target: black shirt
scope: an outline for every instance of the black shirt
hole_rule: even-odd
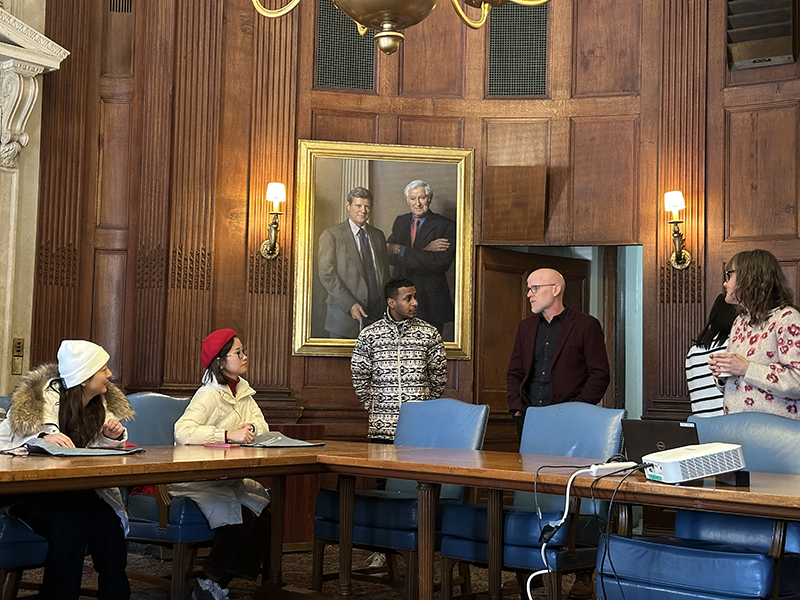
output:
[[[549,321],[540,313],[535,343],[534,360],[529,379],[522,388],[530,406],[544,406],[552,404],[552,393],[550,379],[551,370],[555,348],[563,321],[564,310]]]

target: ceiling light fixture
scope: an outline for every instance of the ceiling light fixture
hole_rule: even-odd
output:
[[[427,17],[437,4],[437,0],[332,0],[335,6],[357,24],[359,33],[363,36],[369,29],[376,30],[374,38],[379,49],[386,54],[392,54],[399,48],[404,38],[402,30],[417,24]],[[471,20],[460,5],[461,0],[451,0],[454,9],[462,21],[471,29],[478,29],[486,23],[491,9],[506,4],[509,0],[463,0],[465,4],[482,10],[479,20]],[[269,18],[278,18],[288,13],[299,4],[300,0],[291,0],[281,9],[266,9],[259,0],[252,0],[258,13]],[[510,0],[518,5],[533,6],[545,4],[549,0]]]

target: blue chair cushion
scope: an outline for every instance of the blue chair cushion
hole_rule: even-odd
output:
[[[653,536],[627,538],[613,535],[601,538],[597,556],[597,570],[605,575],[607,587],[609,579],[615,574],[619,579],[667,589],[693,591],[735,598],[765,598],[770,596],[774,577],[775,561],[764,553],[741,546],[729,544]],[[800,567],[800,554],[787,554],[784,558],[781,581],[782,595],[800,593],[800,582],[796,575]]]
[[[354,525],[353,532],[353,545],[364,548],[386,548],[416,551],[418,547],[418,536],[416,530],[401,530],[372,527],[361,525]],[[339,540],[339,523],[327,520],[316,519],[314,523],[314,537],[330,540]],[[437,549],[440,543],[440,533],[436,532],[435,542]]]
[[[356,492],[354,504],[354,525],[360,525],[382,529],[417,530],[418,524],[418,507],[416,494],[412,495],[378,490],[368,490]],[[318,492],[315,516],[318,519],[339,522],[339,491],[323,488]],[[446,506],[457,504],[453,499],[444,499],[437,502],[436,517],[436,525],[437,531],[441,526],[443,515]]]
[[[169,515],[167,527],[164,531],[158,528],[158,510],[155,495],[134,494],[129,497],[127,507],[129,517],[130,531],[128,537],[132,539],[146,539],[174,543],[194,542],[212,540],[215,535],[214,530],[210,529],[204,516],[195,502],[187,498],[179,497],[173,498],[169,508]]]
[[[558,571],[584,569],[596,560],[597,547],[588,547],[576,548],[574,555],[569,556],[566,547],[552,548],[548,546],[545,551],[547,559],[547,566],[551,569]],[[506,544],[503,549],[503,564],[509,568],[527,570],[539,570],[545,568],[541,553],[541,547],[521,546]]]
[[[732,596],[727,594],[719,594],[689,590],[668,589],[646,583],[623,580],[616,580],[611,576],[604,576],[598,573],[596,586],[598,598],[606,600],[734,600],[763,600],[755,597]],[[800,600],[800,595],[796,594],[781,595],[779,600]]]
[[[48,547],[48,541],[36,533],[21,521],[4,513],[0,512],[0,567],[8,569],[19,567],[35,566],[44,563]]]
[[[536,548],[541,547],[540,536],[542,527],[549,525],[555,525],[561,518],[562,512],[543,511],[541,521],[535,510],[512,510],[506,515],[504,527],[504,544]],[[605,524],[593,516],[589,515],[579,515],[576,535],[576,546],[596,546]],[[548,547],[565,546],[568,542],[568,535],[572,517],[568,517],[548,543]]]
[[[680,538],[738,545],[767,554],[770,548],[773,528],[773,521],[767,518],[683,510],[679,510],[676,515],[675,536]],[[788,522],[784,552],[800,554],[800,522]]]

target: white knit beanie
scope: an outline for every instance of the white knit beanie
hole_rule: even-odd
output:
[[[82,383],[90,378],[109,362],[110,356],[102,347],[89,341],[79,340],[63,340],[57,353],[59,372],[67,388],[71,388]]]

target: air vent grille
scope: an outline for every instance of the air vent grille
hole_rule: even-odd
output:
[[[796,57],[794,40],[795,30],[793,23],[793,0],[728,0],[727,31],[728,62],[731,70],[744,69],[784,64],[794,62]]]
[[[316,85],[320,87],[340,88],[362,90],[374,90],[375,51],[373,37],[370,31],[362,37],[358,33],[356,24],[342,12],[329,0],[318,0],[318,5],[316,61]]]
[[[523,6],[509,1],[504,5],[491,10],[489,22],[489,55],[488,96],[544,96],[547,92],[547,56],[548,4],[533,6]]]
[[[132,13],[132,4],[133,0],[109,0],[109,8],[110,12],[115,13]]]

